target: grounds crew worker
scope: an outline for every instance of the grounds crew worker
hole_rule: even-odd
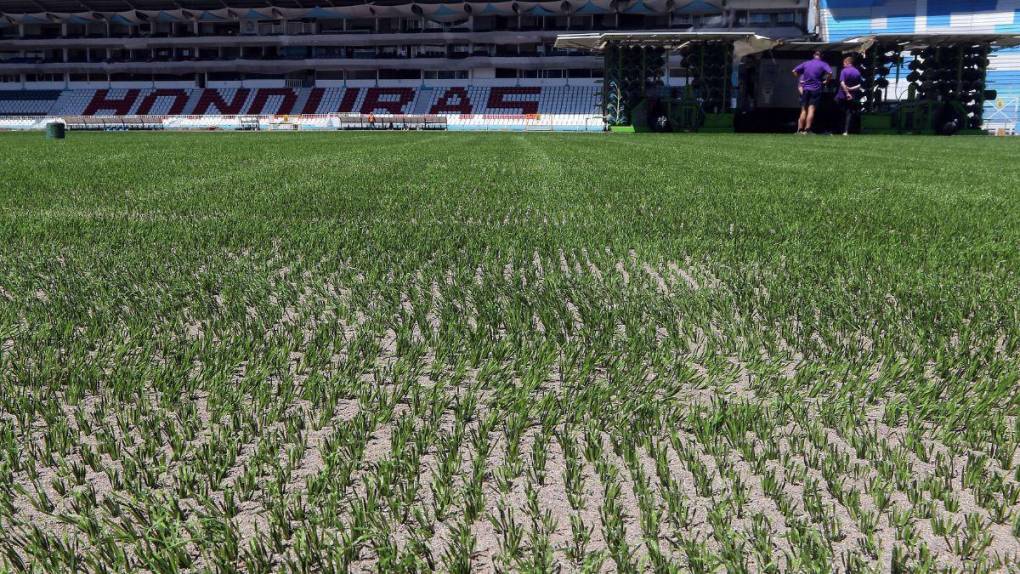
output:
[[[822,51],[815,51],[813,59],[803,62],[793,70],[793,74],[800,79],[799,86],[801,111],[798,123],[798,134],[808,134],[812,128],[817,107],[821,100],[824,83],[834,74],[832,68],[822,60]]]
[[[843,62],[843,67],[839,79],[839,87],[837,92],[836,99],[844,116],[844,125],[843,136],[849,136],[852,120],[860,112],[860,97],[863,90],[861,73],[854,65],[854,60],[853,56],[847,56]]]

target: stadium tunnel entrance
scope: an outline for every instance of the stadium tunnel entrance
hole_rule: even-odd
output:
[[[817,51],[837,71],[846,55],[853,56],[864,81],[860,112],[851,131],[873,133],[954,134],[982,132],[985,102],[996,98],[995,92],[984,89],[992,49],[1020,45],[1020,35],[972,34],[900,34],[859,37],[833,42],[806,40],[776,40],[748,32],[651,32],[560,35],[555,46],[603,53],[605,60],[603,111],[609,126],[627,126],[637,131],[719,131],[789,133],[795,131],[799,108],[797,81],[790,71]],[[835,99],[837,85],[832,82],[826,87],[816,118],[816,130],[823,132],[843,131]],[[667,53],[681,54],[685,85],[671,88],[663,82]]]

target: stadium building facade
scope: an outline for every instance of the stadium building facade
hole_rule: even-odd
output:
[[[592,129],[604,112],[604,56],[555,46],[559,35],[592,32],[678,32],[747,31],[774,39],[831,41],[872,34],[907,33],[1020,33],[1020,0],[571,0],[543,1],[271,0],[0,0],[0,115],[9,117],[68,116],[205,116],[364,114],[439,114],[466,128],[532,121],[566,129]],[[986,121],[1015,125],[1020,107],[1020,50],[995,51],[988,74],[988,86],[998,94],[986,104]],[[679,88],[688,81],[683,55],[667,54],[661,83]]]

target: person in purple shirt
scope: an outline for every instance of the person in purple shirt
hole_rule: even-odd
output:
[[[794,76],[799,78],[799,85],[801,112],[798,122],[798,134],[808,134],[812,128],[816,109],[821,99],[824,84],[833,74],[832,68],[823,60],[821,51],[816,51],[813,58],[798,65],[793,71]]]
[[[862,78],[861,72],[855,67],[853,56],[847,56],[843,62],[843,66],[839,78],[839,88],[835,98],[844,115],[844,135],[848,137],[853,119],[860,112],[860,97],[863,93]]]

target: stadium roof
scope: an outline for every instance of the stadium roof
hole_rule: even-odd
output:
[[[887,44],[901,44],[905,49],[921,48],[972,43],[977,44],[992,44],[1002,47],[1009,47],[1020,46],[1020,34],[955,33],[914,33],[912,34],[878,34],[850,40],[870,40],[876,43]]]
[[[660,47],[668,49],[679,49],[691,43],[706,42],[733,42],[757,38],[768,39],[748,31],[709,31],[670,32],[665,31],[655,32],[620,32],[563,34],[558,36],[555,44],[555,48],[594,51],[601,51],[610,45],[637,47]]]
[[[837,51],[845,53],[848,52],[864,52],[874,44],[874,37],[863,37],[833,42],[807,41],[785,41],[778,44],[775,49],[781,51],[809,51],[818,50],[832,52]]]
[[[92,13],[107,14],[134,11],[184,10],[193,13],[196,17],[204,11],[228,9],[244,11],[253,8],[307,9],[374,5],[383,6],[393,3],[385,0],[377,2],[367,2],[363,0],[0,0],[0,16],[28,14],[53,15],[55,16],[76,13]],[[418,0],[417,4],[431,4],[436,2],[427,0]],[[399,4],[412,4],[411,0],[401,0]]]
[[[659,47],[675,50],[694,43],[730,41],[735,44],[743,55],[775,49],[780,50],[814,50],[852,52],[863,52],[875,44],[898,44],[908,49],[967,44],[990,44],[1002,47],[1020,46],[1020,35],[1010,34],[882,34],[848,38],[837,41],[825,42],[805,40],[776,40],[747,31],[707,31],[675,32],[661,31],[657,32],[623,32],[564,34],[558,36],[555,44],[557,48],[582,50],[600,52],[610,45],[641,47]]]

